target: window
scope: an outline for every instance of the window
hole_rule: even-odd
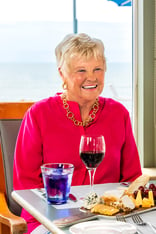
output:
[[[53,95],[58,91],[62,90],[60,77],[58,75],[55,60],[54,49],[58,42],[67,34],[73,32],[73,0],[58,0],[54,2],[50,0],[6,0],[0,2],[0,94],[0,101],[34,100],[38,100],[45,97]],[[132,111],[132,7],[128,6],[120,7],[112,1],[104,0],[76,0],[76,16],[78,20],[77,28],[78,32],[85,32],[92,36],[97,37],[103,40],[105,47],[105,51],[107,62],[107,69],[105,81],[105,87],[102,95],[114,98],[120,101],[127,107],[130,112]]]
[[[0,85],[0,101],[34,100],[37,100],[52,95],[61,89],[61,82],[57,72],[55,61],[54,49],[58,42],[68,33],[72,33],[73,29],[72,14],[73,9],[72,0],[67,0],[68,4],[63,0],[52,1],[50,0],[6,0],[0,2]]]
[[[105,87],[102,95],[116,99],[125,105],[131,114],[132,111],[132,6],[119,6],[115,3],[110,1],[105,0],[91,0],[85,0],[85,6],[83,0],[78,0],[77,5],[78,31],[85,32],[94,37],[102,39],[105,46],[105,52],[107,63],[107,69],[105,81]]]
[[[154,124],[155,108],[155,88],[154,84],[155,80],[154,65],[155,61],[154,52],[154,35],[156,28],[155,24],[156,6],[156,1],[154,0],[149,1],[149,0],[138,0],[134,2],[134,40],[134,57],[133,61],[134,73],[134,92],[135,104],[134,108],[135,128],[136,138],[140,156],[142,165],[144,167],[152,167],[156,166],[156,150],[155,145],[156,139],[155,122]]]

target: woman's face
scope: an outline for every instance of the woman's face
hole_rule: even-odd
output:
[[[96,98],[100,95],[104,87],[105,67],[105,65],[103,59],[98,59],[97,61],[94,57],[88,60],[84,58],[73,58],[70,63],[69,68],[68,66],[68,71],[64,72],[60,71],[60,74],[64,82],[66,83],[67,87],[67,97],[69,100],[78,102],[79,104],[87,102],[94,102]]]

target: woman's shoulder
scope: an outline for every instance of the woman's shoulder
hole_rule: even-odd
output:
[[[122,112],[126,114],[130,113],[129,112],[125,106],[120,102],[111,98],[101,97],[100,95],[99,102],[101,103],[105,110],[107,110],[113,112]]]
[[[43,99],[35,102],[28,110],[27,112],[30,113],[30,112],[36,115],[37,114],[42,113],[40,112],[45,113],[48,111],[48,112],[54,108],[58,106],[58,102],[60,101],[60,96],[61,95],[57,94],[56,95],[46,98]]]

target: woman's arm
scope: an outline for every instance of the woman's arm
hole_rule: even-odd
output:
[[[140,162],[139,156],[133,133],[130,119],[129,115],[128,115],[125,121],[125,142],[122,148],[121,155],[121,181],[132,181],[142,174]]]
[[[14,190],[15,189],[28,189],[38,187],[43,187],[43,186],[40,167],[42,163],[43,159],[42,152],[42,139],[40,130],[36,120],[33,114],[33,108],[29,109],[24,118],[22,122],[21,126],[17,140],[16,145],[14,157],[13,181]]]

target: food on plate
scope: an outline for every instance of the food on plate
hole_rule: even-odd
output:
[[[121,209],[126,212],[130,211],[134,209],[135,209],[135,203],[131,196],[125,195],[123,196],[122,196],[120,200],[122,205],[121,204]]]
[[[124,194],[124,190],[122,190],[116,189],[118,190],[114,190],[106,191],[102,197],[101,198],[102,203],[118,208],[118,209],[126,212],[134,209],[135,208],[135,204],[133,200],[132,200],[130,196]]]
[[[141,194],[143,198],[146,197],[148,197],[149,191],[152,191],[153,193],[154,200],[156,200],[156,186],[152,183],[150,184],[148,185],[150,186],[140,186],[137,191],[136,189],[133,194],[134,194],[135,199],[139,190],[140,192],[141,190]]]
[[[117,190],[111,190],[104,192],[104,193],[101,197],[102,200],[105,204],[110,205],[112,204],[110,203],[118,202],[121,197],[124,193],[124,190],[119,190],[115,189]]]
[[[153,191],[149,191],[148,196],[149,201],[151,202],[151,206],[154,206],[155,204],[154,200]]]
[[[145,208],[150,208],[152,206],[151,201],[147,198],[143,198],[142,203],[142,207]]]
[[[137,209],[138,208],[142,206],[142,198],[141,191],[139,190],[136,197],[135,201],[135,205]]]
[[[148,191],[148,197],[142,197],[142,195],[141,190],[138,190],[135,201],[135,205],[137,209],[138,208],[141,207],[146,208],[154,206],[154,200],[153,191],[151,190]]]
[[[91,210],[92,213],[97,213],[105,215],[107,215],[111,216],[119,212],[119,209],[118,209],[114,207],[102,204],[96,204]]]
[[[130,194],[134,193],[134,191],[138,190],[139,187],[142,186],[144,187],[149,181],[150,177],[151,176],[145,175],[144,174],[140,176],[135,180],[131,183],[127,190],[127,193],[131,193]]]
[[[100,203],[100,197],[94,192],[92,192],[88,194],[84,199],[84,203],[83,207],[87,209],[91,209],[93,207],[97,204]]]
[[[110,216],[123,212],[124,214],[132,211],[135,209],[144,208],[149,208],[155,206],[156,202],[156,185],[152,183],[147,186],[147,184],[149,180],[149,176],[145,175],[143,175],[139,177],[126,189],[121,189],[121,188],[113,190],[105,191],[102,196],[99,196],[95,193],[89,194],[85,199],[83,208],[90,210],[93,213],[97,213]]]

